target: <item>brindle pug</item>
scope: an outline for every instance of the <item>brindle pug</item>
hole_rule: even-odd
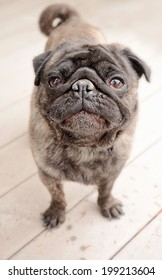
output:
[[[109,219],[119,217],[123,212],[121,202],[112,196],[111,191],[115,181],[122,169],[129,155],[135,127],[138,106],[137,93],[138,80],[143,74],[148,82],[150,77],[150,70],[146,64],[127,48],[117,44],[106,44],[104,38],[99,30],[85,23],[79,16],[77,12],[66,5],[53,5],[46,8],[42,14],[39,22],[41,31],[49,36],[44,53],[36,57],[33,62],[35,73],[35,86],[32,97],[30,123],[30,139],[32,151],[39,170],[39,174],[42,181],[47,187],[52,197],[51,205],[43,215],[46,227],[54,227],[64,222],[66,204],[62,184],[64,180],[74,181],[86,184],[96,184],[98,188],[98,201],[102,214]],[[53,23],[56,18],[61,20],[54,28]]]

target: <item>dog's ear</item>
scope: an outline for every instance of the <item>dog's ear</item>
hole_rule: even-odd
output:
[[[144,74],[145,77],[148,82],[150,82],[150,79],[151,71],[148,65],[141,59],[135,55],[132,51],[127,48],[126,47],[123,51],[124,55],[127,57],[131,64],[133,68],[136,72],[139,78]]]
[[[33,59],[33,63],[34,71],[36,76],[35,77],[34,84],[35,86],[39,86],[40,82],[40,78],[42,70],[44,66],[48,60],[51,56],[52,51],[49,51],[45,53],[39,55]]]

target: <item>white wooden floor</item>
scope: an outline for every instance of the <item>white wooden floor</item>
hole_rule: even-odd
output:
[[[161,17],[162,7],[162,0],[90,0],[79,0],[63,1],[74,5],[89,22],[101,28],[105,33],[109,42],[119,42],[129,46],[152,67],[152,83],[147,85],[143,78],[140,84],[139,94],[140,104],[140,113],[134,145],[131,157],[115,185],[114,192],[123,202],[125,214],[120,220],[108,221],[101,215],[96,203],[97,194],[94,187],[68,183],[64,186],[68,204],[66,221],[59,229],[48,231],[43,228],[40,215],[49,205],[50,197],[46,189],[41,183],[38,177],[36,168],[29,148],[27,131],[29,115],[29,102],[33,84],[32,58],[42,52],[46,39],[38,30],[37,24],[40,11],[49,4],[57,2],[53,0],[0,0],[0,103],[0,238],[0,259],[162,259],[162,109],[162,21]]]

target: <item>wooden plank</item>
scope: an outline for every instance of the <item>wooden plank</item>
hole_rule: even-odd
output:
[[[6,107],[25,97],[30,95],[32,91],[34,79],[34,71],[32,65],[32,60],[36,55],[41,53],[44,50],[40,48],[40,43],[36,43],[28,47],[23,49],[16,52],[14,52],[10,55],[0,60],[0,68],[4,70],[3,71],[0,78],[0,88],[1,102],[0,106],[1,112]],[[10,64],[10,70],[9,68],[8,64],[9,66]]]
[[[31,98],[27,97],[21,101],[17,103],[16,103],[12,106],[7,108],[7,109],[0,113],[0,127],[2,128],[2,132],[0,135],[0,146],[1,148],[15,139],[21,136],[22,134],[27,133],[29,118],[30,103],[30,99]]]
[[[41,219],[40,214],[44,212],[49,206],[50,202],[50,196],[47,190],[40,181],[40,180],[36,175],[22,184],[22,185],[12,191],[5,196],[1,198],[0,209],[0,225],[1,223],[0,232],[0,259],[5,259],[9,257],[36,236],[40,234],[44,229]],[[76,205],[94,189],[91,186],[87,187],[80,185],[76,183],[70,183],[66,182],[64,186],[67,203],[67,211],[71,210]],[[59,233],[59,228],[55,231]],[[49,235],[46,231],[44,235]]]
[[[33,160],[29,146],[27,134],[26,136],[21,137],[16,141],[4,148],[0,150],[0,167],[1,165],[0,172],[0,196],[4,195],[7,192],[18,185],[37,171],[37,169]]]
[[[115,220],[110,222],[105,218],[100,215],[96,202],[97,194],[91,195],[76,207],[72,211],[68,213],[66,223],[57,231],[48,231],[43,233],[16,254],[12,259],[108,259],[135,235],[141,228],[145,224],[155,216],[162,206],[162,202],[161,198],[162,194],[161,183],[161,167],[160,163],[162,159],[162,141],[161,141],[140,157],[124,170],[117,182],[114,190],[114,194],[123,201],[125,214],[120,220]],[[51,251],[51,243],[53,248]]]
[[[150,59],[146,60],[146,62],[149,66],[151,70],[151,79],[150,83],[147,83],[144,78],[144,77],[140,80],[138,94],[139,92],[139,100],[143,102],[144,101],[152,95],[153,95],[159,91],[159,92],[162,90],[160,74],[161,70],[162,60],[162,56],[159,56],[159,55],[154,59]]]
[[[135,158],[136,157],[161,137],[162,137],[162,131],[160,128],[161,126],[160,121],[161,123],[162,113],[161,107],[162,101],[162,95],[160,90],[158,93],[153,96],[152,96],[139,106],[139,114],[137,124],[137,128],[135,134],[133,147],[129,161]]]
[[[161,227],[162,221],[162,210],[160,214],[148,225],[140,231],[138,235],[126,246],[114,257],[114,259],[119,260],[140,260],[161,260],[162,258],[162,241],[161,243],[162,237],[162,225]]]

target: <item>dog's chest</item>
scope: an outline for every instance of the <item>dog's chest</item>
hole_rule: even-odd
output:
[[[50,164],[55,169],[59,170],[62,175],[63,179],[81,182],[85,184],[94,184],[99,178],[104,178],[107,173],[108,167],[111,161],[111,157],[107,149],[99,149],[83,147],[84,148],[72,147],[64,147],[58,146],[53,149],[47,154],[50,154]]]

